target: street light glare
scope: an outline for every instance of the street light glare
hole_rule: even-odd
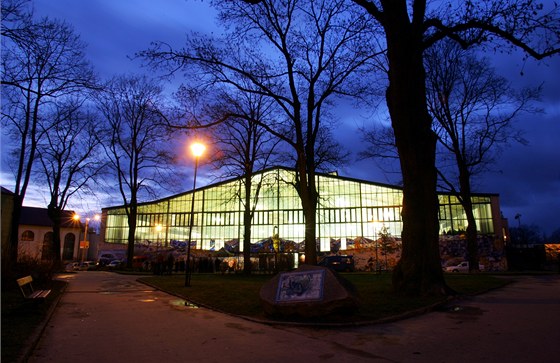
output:
[[[192,143],[190,147],[192,152],[195,157],[200,157],[204,152],[206,148],[207,147],[203,144],[198,142]]]

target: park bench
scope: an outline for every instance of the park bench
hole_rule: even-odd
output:
[[[51,290],[35,290],[32,285],[33,280],[31,276],[27,276],[16,280],[25,299],[44,299],[50,294]]]

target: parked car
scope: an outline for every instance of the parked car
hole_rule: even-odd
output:
[[[335,271],[340,272],[350,272],[354,271],[355,264],[354,259],[352,255],[336,255],[332,256],[327,256],[322,259],[318,264],[320,266],[324,266],[330,268]]]
[[[99,258],[98,262],[100,266],[104,266],[110,263],[111,261],[119,259],[118,258],[115,254],[109,253],[104,253],[100,255]]]
[[[456,265],[450,266],[445,267],[444,270],[446,272],[469,272],[469,263],[468,261],[464,261]],[[484,270],[484,265],[480,264],[479,265],[480,272]]]
[[[92,261],[85,261],[81,263],[78,269],[81,271],[97,270],[98,269],[98,265],[96,262]]]
[[[106,265],[106,266],[109,270],[116,269],[120,268],[122,265],[122,261],[118,260],[114,260],[110,262]]]
[[[72,262],[65,265],[65,271],[70,272],[74,271],[79,270],[80,264],[79,262]]]

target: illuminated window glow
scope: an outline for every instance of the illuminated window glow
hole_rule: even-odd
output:
[[[348,241],[361,237],[375,239],[382,227],[394,237],[400,237],[402,229],[402,189],[398,187],[346,178],[328,174],[318,174],[316,178],[319,196],[316,231],[321,251],[329,250],[331,240],[339,240],[344,247]],[[263,182],[252,220],[251,242],[255,243],[271,237],[276,225],[281,239],[301,243],[305,236],[305,221],[299,197],[292,184],[295,180],[294,171],[276,167],[255,175],[252,193],[256,193],[258,180]],[[197,248],[208,250],[218,250],[230,241],[243,241],[243,205],[238,196],[242,198],[244,189],[241,178],[197,188],[195,195],[194,221],[192,236]],[[163,238],[166,245],[172,241],[185,241],[188,237],[192,191],[138,206],[136,242],[142,243]],[[467,219],[463,209],[456,197],[442,193],[439,197],[440,205],[440,230],[441,234],[456,233],[466,230]],[[128,226],[124,207],[111,207],[103,210],[107,214],[105,242],[125,244],[127,240]],[[491,204],[496,195],[477,195],[472,197],[479,234],[494,234],[494,224]],[[161,232],[155,231],[156,224],[164,227]]]

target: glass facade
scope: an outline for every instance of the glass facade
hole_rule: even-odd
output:
[[[329,174],[319,174],[316,178],[319,195],[316,232],[321,251],[330,251],[331,240],[339,240],[343,250],[358,237],[376,239],[381,230],[397,238],[401,236],[402,224],[401,215],[402,191],[399,187],[341,177]],[[253,178],[251,194],[256,205],[252,223],[251,242],[256,243],[270,238],[276,229],[281,239],[298,243],[303,241],[305,236],[305,223],[300,200],[294,185],[295,179],[294,171],[282,168],[275,168],[258,173]],[[198,188],[194,194],[194,217],[191,246],[204,250],[218,250],[228,244],[239,243],[243,238],[244,185],[240,178]],[[193,191],[148,203],[143,203],[138,207],[136,242],[142,244],[164,246],[187,242],[188,237]],[[444,193],[440,197],[440,229],[442,233],[454,233],[466,229],[466,217],[464,211],[456,197]],[[104,209],[105,243],[125,244],[128,236],[128,225],[125,209],[121,206]],[[478,195],[473,197],[475,215],[480,234],[494,234],[491,203],[492,195]]]

